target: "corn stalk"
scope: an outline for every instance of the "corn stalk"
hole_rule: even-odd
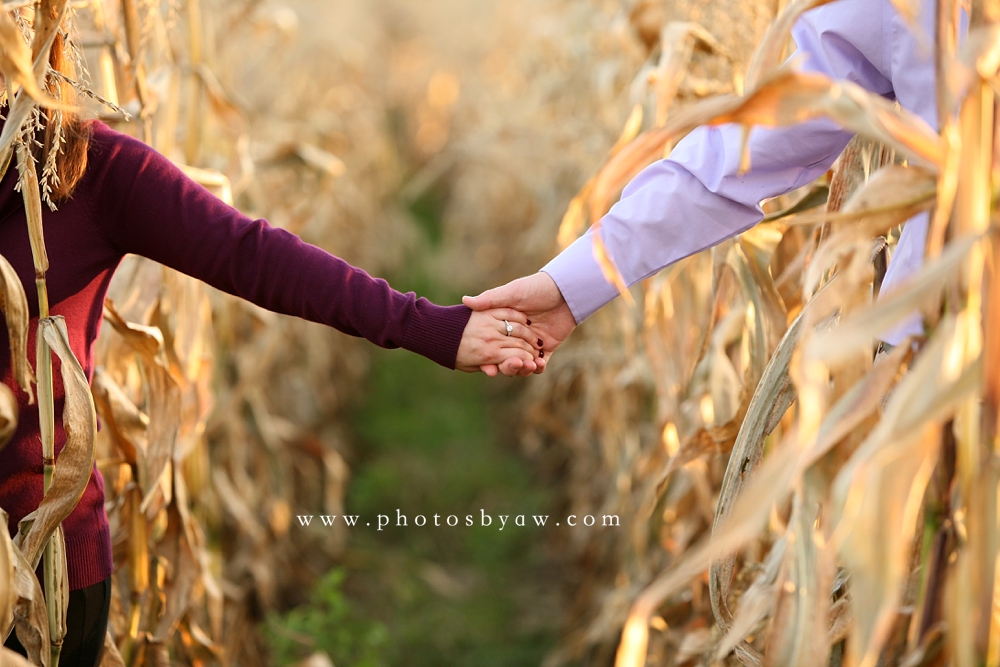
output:
[[[642,286],[646,305],[640,317],[622,307],[611,331],[627,341],[640,328],[646,359],[656,373],[662,437],[616,471],[614,479],[630,479],[632,492],[611,492],[605,504],[640,508],[608,602],[558,656],[561,661],[608,646],[608,618],[627,601],[632,607],[618,636],[617,667],[648,664],[853,665],[999,664],[997,633],[997,381],[996,224],[996,2],[972,2],[968,37],[958,49],[959,3],[936,2],[939,129],[846,84],[831,97],[829,83],[779,68],[789,28],[798,14],[822,3],[791,2],[759,45],[744,92],[655,115],[668,120],[616,148],[570,206],[559,241],[565,245],[588,218],[598,221],[625,183],[690,129],[704,123],[782,125],[814,115],[828,117],[883,147],[861,162],[853,142],[829,186],[825,181],[771,203],[766,221],[727,247],[683,261]],[[924,269],[910,284],[875,304],[885,251],[895,246],[899,224],[933,207]],[[580,423],[603,421],[598,434],[574,433],[622,461],[612,444],[624,438],[620,408],[610,409],[600,384],[573,374],[573,394],[588,396]],[[917,309],[923,314],[927,334],[871,361],[878,337]],[[744,277],[731,257],[731,246],[740,246],[755,271]],[[763,303],[774,316],[765,319],[784,339],[767,338],[758,324]],[[716,277],[710,294],[693,287],[710,265]],[[705,512],[715,516],[712,539],[693,540],[705,527]],[[547,386],[554,401],[566,401],[564,380]],[[617,269],[597,248],[609,282],[617,279]],[[895,2],[903,15],[916,16],[913,2]],[[736,398],[738,408],[713,411]],[[845,173],[858,187],[844,189]],[[648,473],[660,467],[655,485]]]
[[[56,466],[54,446],[54,404],[51,350],[42,329],[50,323],[48,297],[45,276],[48,266],[43,233],[41,206],[41,192],[30,147],[33,129],[23,130],[17,120],[23,115],[33,127],[32,110],[36,103],[60,106],[45,93],[49,52],[67,8],[67,1],[41,2],[35,7],[34,37],[29,47],[14,28],[10,16],[5,13],[2,21],[7,27],[3,47],[7,55],[3,68],[11,110],[4,131],[7,142],[0,141],[0,149],[5,165],[9,165],[11,153],[16,145],[20,187],[24,201],[33,261],[39,312],[36,359],[38,383],[38,395],[44,471],[44,490],[47,501],[67,492],[62,486],[52,489]],[[57,521],[33,523],[28,533],[47,533],[44,540],[45,597],[48,614],[49,655],[46,664],[57,665],[64,635],[67,597],[65,549],[59,531],[54,539],[49,537],[82,494],[81,487],[76,497]],[[70,351],[64,373],[80,367]],[[92,429],[89,449],[93,451]]]

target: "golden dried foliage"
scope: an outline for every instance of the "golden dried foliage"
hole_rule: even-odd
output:
[[[697,124],[728,122],[773,126],[824,115],[861,134],[842,156],[829,187],[815,183],[796,200],[775,200],[764,223],[708,252],[686,259],[631,291],[641,309],[618,304],[616,312],[598,315],[583,340],[573,341],[533,396],[533,445],[570,467],[565,503],[573,509],[627,516],[627,538],[607,545],[607,535],[579,532],[572,544],[587,564],[567,639],[548,665],[613,660],[618,667],[646,665],[995,664],[996,535],[996,424],[984,399],[996,383],[982,365],[996,334],[982,318],[984,305],[997,302],[989,259],[995,238],[993,89],[996,9],[976,7],[965,50],[958,59],[939,44],[943,96],[952,101],[963,90],[961,117],[940,132],[858,88],[782,69],[780,60],[794,14],[823,3],[792,2],[756,49],[743,92],[656,114],[668,119],[615,150],[570,206],[560,243],[603,214],[628,180]],[[885,249],[894,246],[898,224],[933,207],[936,212],[928,262],[908,285],[874,304]],[[918,310],[927,334],[872,361],[878,337]],[[636,413],[635,400],[655,402],[653,416]],[[910,161],[892,166],[894,153]],[[606,258],[609,281],[617,271]]]
[[[393,262],[407,239],[386,202],[402,178],[393,138],[374,120],[401,103],[419,170],[401,189],[412,200],[445,182],[451,192],[444,227],[459,281],[471,256],[483,284],[532,269],[557,232],[548,221],[570,200],[557,236],[563,246],[604,213],[627,181],[691,128],[704,123],[785,124],[827,115],[860,134],[832,179],[770,204],[766,221],[737,238],[677,264],[631,291],[638,306],[619,303],[582,329],[531,389],[525,445],[560,481],[566,511],[626,517],[621,533],[573,532],[559,547],[580,570],[564,641],[547,664],[688,665],[999,664],[997,411],[1000,407],[1000,284],[996,270],[994,90],[998,64],[995,2],[975,3],[966,51],[957,61],[946,40],[938,44],[939,72],[954,72],[938,91],[944,108],[962,91],[960,116],[932,129],[860,88],[779,68],[793,18],[823,0],[792,1],[765,36],[774,3],[721,2],[697,15],[698,3],[631,2],[598,36],[580,37],[604,10],[578,3],[546,10],[563,25],[535,56],[557,65],[529,82],[533,62],[508,64],[509,43],[485,55],[482,78],[507,91],[507,106],[476,125],[461,120],[479,98],[474,81],[435,66],[418,43],[404,44],[383,63],[364,50],[332,52],[288,40],[296,16],[251,2],[204,8],[199,3],[91,2],[80,10],[64,1],[44,3],[29,55],[20,35],[0,25],[6,80],[19,82],[0,141],[0,155],[18,151],[42,299],[47,263],[40,234],[42,193],[19,131],[45,97],[47,53],[65,12],[77,22],[94,81],[78,85],[104,101],[105,118],[143,137],[215,192],[373,269]],[[37,400],[51,412],[51,352],[57,353],[67,390],[67,447],[47,470],[47,499],[0,551],[0,616],[16,628],[34,664],[50,664],[62,625],[65,559],[58,524],[74,503],[95,452],[106,481],[117,565],[106,664],[264,664],[266,657],[249,637],[262,609],[290,599],[339,554],[346,534],[290,531],[296,510],[339,514],[347,472],[337,417],[365,366],[358,346],[310,325],[276,318],[132,257],[119,270],[109,295],[91,403],[59,323],[41,303]],[[926,267],[906,288],[872,305],[880,264],[900,222],[934,206]],[[26,300],[17,278],[1,263],[2,293],[17,381],[26,391],[34,380],[26,355]],[[928,335],[872,360],[876,336],[920,308]],[[258,76],[261,69],[284,76],[282,93],[259,85],[238,102],[221,82]],[[236,35],[283,43],[286,56],[248,53]],[[320,53],[334,63],[324,82],[295,65]],[[11,432],[17,403],[0,395],[0,435]],[[595,71],[610,73],[603,93],[579,93]],[[47,577],[44,594],[31,570],[45,551]],[[536,144],[544,133],[559,149],[540,160]],[[585,122],[564,111],[585,102],[595,111]],[[754,29],[740,32],[717,18],[729,13]],[[624,288],[612,261],[604,256],[606,274]],[[104,426],[94,442],[94,403]],[[567,183],[586,184],[572,200]],[[618,93],[632,78],[632,100]],[[943,35],[956,29],[942,13]],[[565,53],[586,53],[581,66]]]

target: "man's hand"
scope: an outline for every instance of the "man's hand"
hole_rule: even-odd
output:
[[[530,322],[530,328],[541,336],[543,353],[549,355],[565,340],[577,325],[570,309],[552,278],[543,271],[533,275],[517,279],[503,286],[488,290],[475,297],[463,296],[463,303],[474,311],[484,311],[495,308],[511,308],[524,314]],[[535,368],[530,370],[530,363],[517,370],[519,375],[543,372],[548,355],[535,360]],[[483,367],[483,371],[489,374],[492,369]],[[507,369],[508,373],[515,369]]]

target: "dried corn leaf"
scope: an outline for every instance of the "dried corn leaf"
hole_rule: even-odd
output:
[[[799,468],[804,469],[814,464],[845,438],[849,436],[876,411],[911,357],[913,352],[909,345],[904,344],[893,348],[888,355],[884,356],[862,380],[845,392],[826,414],[815,439],[803,451]]]
[[[748,304],[744,317],[745,326],[749,337],[749,359],[743,380],[744,396],[741,402],[740,415],[745,410],[752,396],[752,387],[756,387],[778,342],[785,332],[787,325],[786,315],[773,281],[766,271],[766,260],[757,253],[763,249],[753,241],[764,234],[767,230],[761,230],[733,245],[728,254],[727,263],[732,267],[742,292]]]
[[[957,280],[966,259],[973,246],[981,241],[981,237],[975,235],[954,241],[939,258],[926,264],[924,268],[904,286],[880,299],[878,303],[858,312],[835,329],[816,336],[807,343],[806,353],[809,357],[831,365],[847,360],[862,350],[870,350],[874,339],[917,311],[930,315],[935,314],[942,291]]]
[[[919,0],[891,0],[894,7],[906,21],[910,24],[911,28],[915,28],[918,15],[919,17],[920,5]]]
[[[971,82],[972,76],[977,76],[987,82],[993,81],[1000,70],[1000,26],[989,24],[970,29],[963,42],[956,62],[949,74],[949,90],[956,104]]]
[[[789,365],[802,332],[804,318],[801,312],[788,328],[775,350],[755,390],[740,428],[722,483],[712,532],[718,532],[727,521],[745,487],[763,457],[764,439],[794,400],[795,392],[789,377]],[[711,603],[716,620],[724,630],[730,625],[732,615],[726,606],[735,564],[735,554],[727,554],[724,558],[712,563],[709,578]]]
[[[787,484],[816,461],[875,410],[910,353],[909,347],[900,347],[895,349],[861,383],[850,391],[831,409],[818,430],[818,436],[815,442],[803,448],[799,460],[793,462],[791,450],[787,443],[765,461],[758,476],[751,478],[744,495],[740,496],[732,517],[727,518],[727,523],[716,529],[719,534],[726,534],[729,520],[745,521],[751,507],[768,507],[783,494],[782,489],[774,493],[773,483]],[[721,626],[728,627],[733,617],[722,602],[728,596],[734,561],[730,555],[713,563],[710,579],[712,602]],[[737,442],[723,485],[724,492],[733,495],[733,491],[725,491],[735,486],[729,480],[745,480],[757,464],[751,457],[737,457],[737,452],[743,450]],[[748,423],[774,423],[775,419],[751,405],[744,429]],[[762,603],[742,616],[739,609],[735,617],[743,624],[750,624],[750,619],[763,608]],[[794,336],[801,319],[797,319],[786,336]],[[720,500],[719,513],[734,505],[732,501],[724,503]],[[749,645],[743,645],[743,656],[752,655]],[[783,476],[783,470],[793,468],[797,471],[792,475]],[[780,415],[788,407],[786,403],[776,411]],[[776,359],[785,345],[784,340],[775,354]],[[764,385],[771,370],[771,366],[760,384]],[[738,640],[736,636],[728,640],[730,644]],[[755,458],[760,461],[759,450]],[[750,422],[752,415],[759,415]]]
[[[964,466],[960,464],[956,481],[963,487],[960,492],[969,500],[959,512],[960,533],[966,540],[949,569],[943,616],[950,627],[949,640],[955,666],[974,667],[984,662],[978,656],[990,654],[990,646],[998,641],[993,628],[998,621],[995,598],[997,582],[997,492],[999,479],[996,466],[987,465],[980,468],[974,479],[968,481],[960,468],[976,466],[976,461]],[[967,403],[962,407],[953,425],[959,448],[963,447],[962,432],[963,412],[970,408]]]
[[[767,215],[762,220],[759,226],[769,223],[779,221],[790,222],[783,220],[792,216],[796,216],[823,206],[827,203],[830,191],[829,186],[822,183],[814,183],[805,194],[791,205],[786,208]]]
[[[771,24],[755,50],[748,68],[746,78],[746,86],[747,90],[754,90],[771,73],[778,69],[781,64],[784,51],[793,25],[802,13],[814,8],[827,4],[833,0],[794,0],[784,8],[779,16]]]
[[[57,527],[69,514],[79,501],[90,478],[95,458],[96,415],[87,378],[70,347],[65,322],[61,316],[39,320],[40,335],[59,358],[62,378],[65,391],[65,404],[62,417],[66,435],[66,442],[56,459],[51,485],[37,509],[22,520],[19,526],[18,545],[31,565],[37,566],[43,547]]]
[[[15,549],[9,534],[8,524],[9,516],[0,508],[0,530],[2,530],[0,549],[0,628],[5,632],[12,625],[14,610],[17,599],[16,591],[13,585],[15,576],[16,558]]]
[[[170,364],[162,331],[158,328],[125,321],[119,314],[110,300],[106,300],[104,314],[117,333],[122,336],[128,346],[135,350],[143,361],[143,381],[147,404],[146,409],[148,416],[143,457],[139,458],[139,484],[143,491],[142,510],[150,518],[170,502],[170,485],[165,476],[169,475],[168,465],[173,457],[173,451],[180,422],[180,401],[178,385],[186,383],[178,364]]]
[[[35,33],[32,42],[31,55],[35,70],[35,75],[40,78],[47,66],[49,52],[58,30],[67,10],[70,0],[40,0],[35,13],[34,25]]]
[[[761,572],[742,596],[725,635],[716,652],[716,659],[721,660],[728,654],[742,646],[745,653],[737,655],[744,664],[761,664],[759,651],[743,640],[762,624],[765,618],[772,613],[777,595],[776,587],[785,556],[788,540],[783,536],[771,548],[763,564]],[[751,649],[759,655],[749,653]]]
[[[610,158],[595,177],[593,191],[590,200],[589,213],[591,221],[599,221],[610,207],[611,200],[640,171],[653,162],[661,158],[667,143],[682,136],[720,113],[728,111],[735,103],[730,95],[706,100],[677,115],[661,128],[646,131]],[[696,116],[692,113],[693,108],[701,112]]]
[[[141,507],[148,517],[153,517],[160,508],[170,503],[171,486],[169,482],[170,468],[181,420],[180,394],[176,384],[166,369],[157,366],[149,370],[146,377],[147,385],[149,420],[146,455],[147,462],[145,495]]]
[[[140,508],[143,492],[138,486],[133,486],[128,489],[125,502],[128,513],[129,536],[128,545],[129,585],[131,593],[134,598],[140,598],[147,590],[149,586],[149,527],[146,517]]]
[[[888,214],[890,209],[895,209],[899,215],[913,215],[925,208],[927,202],[931,201],[936,194],[936,178],[934,174],[912,166],[887,165],[879,170],[849,198],[842,208],[843,213],[859,214],[864,213]],[[891,221],[882,227],[866,226],[866,232],[870,235],[879,234],[898,223]]]
[[[850,612],[850,599],[848,595],[837,599],[830,607],[829,614],[831,620],[828,635],[828,643],[832,646],[837,644],[844,640],[848,635],[853,618]]]
[[[21,551],[13,548],[15,576],[12,583],[16,596],[13,620],[18,639],[26,650],[30,661],[36,665],[49,665],[50,651],[49,619],[41,586],[35,574],[36,565],[32,565]]]
[[[125,663],[111,634],[111,630],[109,627],[105,635],[103,654],[100,667],[126,667]]]
[[[640,667],[645,664],[649,636],[648,626],[651,616],[661,603],[679,590],[693,578],[710,566],[712,561],[726,556],[750,539],[756,536],[768,517],[772,501],[788,491],[794,474],[796,447],[783,445],[768,458],[768,465],[762,466],[739,504],[734,508],[721,529],[713,533],[711,540],[701,542],[686,550],[672,566],[644,589],[633,604],[624,628],[615,663],[616,667]]]
[[[594,180],[592,177],[570,202],[562,219],[557,236],[557,241],[561,250],[567,247],[586,229],[587,215],[586,202],[589,198],[593,187]]]
[[[830,542],[838,546],[841,557],[852,573],[852,606],[855,619],[849,644],[855,664],[872,666],[889,632],[907,570],[908,558],[925,488],[937,459],[940,441],[938,426],[953,414],[958,404],[977,391],[981,369],[978,359],[962,359],[961,350],[969,330],[967,318],[949,316],[939,326],[934,336],[890,397],[882,419],[837,475],[832,486],[839,519]]]
[[[641,104],[635,104],[616,142],[609,152],[609,155],[614,155],[636,138],[641,130],[644,116],[643,108]],[[585,190],[592,182],[591,178],[584,187]],[[582,189],[580,195],[584,194]]]
[[[663,125],[670,109],[673,105],[682,80],[689,66],[696,40],[716,51],[723,51],[722,46],[705,28],[695,22],[669,22],[664,28],[661,40],[661,53],[659,65],[653,74],[655,85],[656,112],[654,125],[658,127]],[[641,110],[638,104],[634,109]]]
[[[932,206],[937,193],[937,182],[933,175],[918,169],[890,165],[880,170],[850,198],[843,208],[842,213],[831,219],[835,232],[823,242],[809,266],[804,281],[804,287],[807,293],[812,291],[821,281],[825,273],[835,268],[842,257],[859,251],[869,252],[872,238],[887,233],[893,228]]]
[[[35,667],[32,663],[19,654],[5,647],[0,647],[0,664],[4,667]]]
[[[614,285],[625,302],[630,306],[634,306],[634,300],[628,290],[628,286],[625,281],[621,273],[608,253],[605,245],[601,236],[597,231],[599,224],[595,226],[593,249],[593,256],[600,269],[605,280],[609,283]]]
[[[0,385],[0,451],[10,440],[16,431],[18,422],[18,407],[16,399],[8,386],[4,385]]]
[[[734,108],[719,113],[706,122],[720,124],[729,122],[769,127],[789,125],[820,117],[827,117],[854,132],[878,141],[934,169],[943,164],[943,147],[940,138],[923,120],[911,112],[895,108],[890,102],[848,81],[834,81],[820,74],[781,70],[744,98],[734,100]]]
[[[128,463],[145,467],[146,433],[149,419],[126,395],[102,367],[95,370],[93,382],[93,394],[97,410],[113,440],[125,456]]]
[[[68,5],[68,0],[42,0],[36,11],[39,23],[32,44],[32,51],[34,78],[37,82],[44,76],[48,69],[49,53],[57,32],[57,28],[63,17]],[[0,164],[5,164],[9,160],[14,141],[30,116],[35,103],[30,95],[18,94],[12,103],[8,100],[9,108],[0,137]],[[20,177],[25,178],[23,169]],[[47,269],[47,260],[44,265]]]
[[[42,216],[40,191],[34,159],[25,146],[19,144],[17,152],[19,179],[27,221],[31,251],[36,274],[44,274],[50,268],[45,245]]]
[[[9,88],[13,83],[21,86],[25,93],[42,106],[53,108],[67,109],[72,108],[60,102],[42,90],[39,86],[32,63],[32,54],[21,32],[7,11],[1,11],[0,16],[0,67]]]
[[[741,407],[740,399],[744,388],[743,382],[727,353],[727,347],[742,339],[744,324],[746,317],[739,309],[733,309],[711,332],[708,349],[695,368],[690,384],[691,397],[688,402],[694,404],[692,408],[698,412],[705,429],[733,421]]]
[[[52,588],[54,592],[53,599],[45,601],[49,617],[50,642],[52,646],[61,646],[67,633],[66,620],[69,601],[69,592],[67,554],[63,528],[61,524],[53,534],[50,540],[53,556],[52,563],[53,581]]]
[[[837,431],[829,416],[818,428],[820,446],[798,443],[794,435],[779,445],[746,484],[743,470],[749,466],[746,455],[738,457],[735,447],[727,472],[724,490],[730,500],[720,499],[717,522],[710,542],[700,543],[682,554],[677,562],[643,591],[633,605],[619,648],[616,667],[633,667],[644,663],[648,638],[647,621],[659,604],[714,561],[719,560],[718,575],[714,570],[709,582],[721,592],[712,594],[713,606],[724,598],[722,591],[728,591],[733,562],[727,560],[735,549],[756,535],[766,519],[772,505],[790,490],[792,482],[820,456],[838,441],[828,435]],[[850,392],[829,412],[832,417],[857,423],[877,408],[878,403],[870,400],[858,401],[859,397],[869,397],[895,377],[898,366],[885,365],[880,373],[870,375],[856,392]],[[768,402],[766,412],[753,420],[758,425],[772,421],[770,414],[772,403]],[[718,613],[727,625],[732,615],[727,611]],[[795,345],[788,343],[788,360],[783,364],[786,369]],[[786,334],[786,338],[796,335],[797,327],[794,323]],[[781,373],[775,370],[776,379],[770,385],[778,388]],[[898,359],[905,358],[906,350],[900,350]],[[747,451],[760,458],[748,444]],[[799,318],[809,315],[807,308]],[[784,340],[778,347],[779,352],[785,345]],[[755,429],[758,439],[764,437]]]
[[[29,320],[29,310],[26,296],[20,280],[10,263],[0,254],[0,308],[4,312],[10,347],[10,354],[16,383],[29,396],[29,404],[34,402],[34,395],[31,385],[36,380],[27,357],[27,339]]]
[[[929,427],[916,434],[893,442],[873,464],[872,469],[860,470],[849,493],[850,528],[840,547],[841,558],[852,574],[852,611],[854,620],[849,633],[851,641],[847,642],[856,665],[873,666],[891,629],[907,572],[907,562],[922,497],[937,459],[937,429]],[[843,529],[838,524],[836,536]]]
[[[159,365],[166,367],[166,363],[163,357],[162,352],[164,342],[162,332],[157,328],[128,322],[119,315],[112,300],[107,299],[104,306],[104,317],[131,348],[148,360]]]
[[[29,117],[34,106],[30,97],[21,95],[17,97],[9,109],[3,128],[0,132],[0,164],[8,164],[13,153],[13,145],[22,125]]]
[[[787,540],[785,576],[778,580],[778,599],[772,622],[767,634],[764,667],[810,667],[828,664],[830,649],[828,634],[829,591],[832,587],[835,571],[834,555],[815,532],[815,503],[806,501],[807,491],[800,490],[796,495],[789,531],[785,534]]]
[[[168,509],[168,526],[165,534],[158,544],[157,551],[159,558],[170,565],[167,583],[167,593],[165,607],[156,627],[154,637],[160,641],[166,642],[176,629],[176,625],[191,606],[191,595],[195,585],[200,580],[201,571],[193,546],[189,540],[191,528],[185,525],[176,503],[172,503]]]

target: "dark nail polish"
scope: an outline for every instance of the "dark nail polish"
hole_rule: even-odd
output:
[[[544,350],[541,350],[539,353],[539,357],[544,357]]]
[[[537,345],[540,347],[544,346],[543,345],[543,340],[539,338],[537,342]]]
[[[527,325],[531,326],[531,321],[529,318],[527,321]]]

